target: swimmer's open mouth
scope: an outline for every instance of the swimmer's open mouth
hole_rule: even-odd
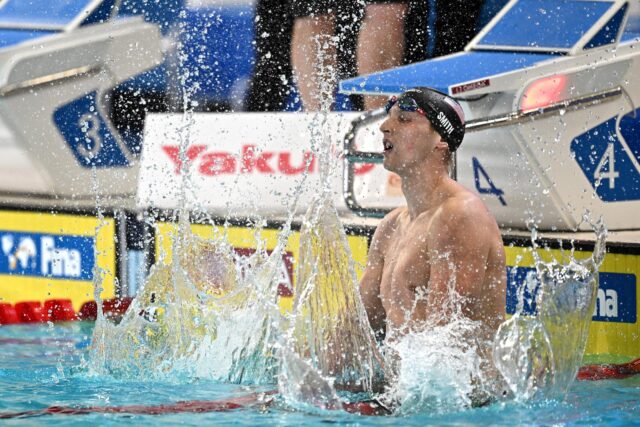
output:
[[[388,152],[389,151],[393,148],[393,144],[392,144],[387,140],[383,140],[384,152]]]

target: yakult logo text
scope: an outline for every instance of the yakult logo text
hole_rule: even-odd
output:
[[[206,176],[226,175],[239,173],[244,174],[280,174],[290,176],[303,174],[309,163],[309,172],[317,172],[317,162],[312,153],[307,151],[300,155],[287,151],[261,151],[254,145],[242,145],[239,155],[228,152],[218,151],[207,151],[207,145],[190,145],[184,154],[187,160],[193,164],[197,173]],[[182,163],[179,146],[171,145],[163,145],[163,150],[175,166],[175,173],[180,174]],[[374,168],[374,164],[362,164],[355,167],[355,173],[359,175],[365,174]]]

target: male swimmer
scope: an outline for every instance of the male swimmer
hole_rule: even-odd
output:
[[[448,176],[453,154],[460,145],[465,133],[464,114],[460,105],[451,97],[429,88],[417,87],[390,99],[386,107],[387,117],[380,127],[384,146],[384,167],[400,176],[407,206],[395,209],[384,218],[377,228],[370,247],[367,265],[360,283],[362,297],[371,326],[378,336],[386,334],[386,339],[396,339],[426,325],[445,325],[451,318],[449,299],[460,297],[462,314],[479,324],[478,337],[468,337],[490,343],[499,325],[504,321],[506,284],[505,257],[502,239],[496,222],[480,198]],[[490,348],[487,344],[481,351],[486,369],[491,370]]]

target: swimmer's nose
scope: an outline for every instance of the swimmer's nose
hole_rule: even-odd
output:
[[[389,126],[388,121],[389,123],[389,118],[386,118],[382,123],[379,128],[380,131],[384,134],[390,132]]]

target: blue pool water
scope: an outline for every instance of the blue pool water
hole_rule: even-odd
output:
[[[0,414],[41,409],[51,406],[84,407],[130,405],[156,405],[188,400],[219,400],[265,390],[218,383],[210,381],[136,382],[91,376],[83,366],[93,326],[92,323],[78,322],[53,325],[21,325],[0,327]],[[334,411],[294,411],[278,401],[268,409],[240,409],[227,412],[144,415],[119,414],[47,415],[37,417],[0,420],[3,425],[58,425],[62,426],[105,425],[191,425],[196,426],[222,424],[269,425],[303,425],[308,426],[332,424],[359,425],[506,425],[590,425],[617,426],[640,425],[640,376],[623,380],[575,383],[564,401],[550,401],[522,403],[509,402],[495,404],[489,407],[435,414],[422,414],[405,417],[369,417]]]

